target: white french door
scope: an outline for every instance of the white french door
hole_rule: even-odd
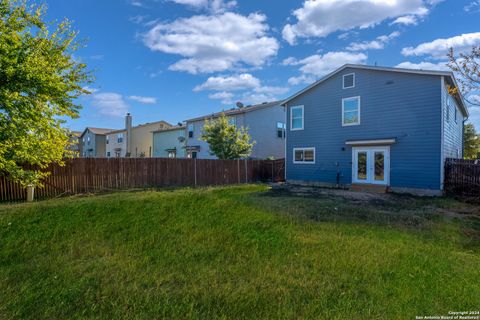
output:
[[[390,147],[386,146],[384,147],[354,147],[352,157],[352,179],[353,183],[375,184],[388,185],[390,177]]]

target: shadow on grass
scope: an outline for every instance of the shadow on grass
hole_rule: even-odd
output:
[[[335,222],[375,226],[381,226],[415,233],[426,239],[436,239],[457,242],[465,249],[470,250],[480,251],[480,207],[451,198],[443,197],[422,197],[400,194],[375,194],[354,192],[343,190],[316,188],[282,188],[273,189],[254,195],[255,203],[272,211],[303,219],[319,222]]]

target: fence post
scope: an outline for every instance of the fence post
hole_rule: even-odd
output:
[[[33,202],[34,200],[34,186],[32,185],[28,185],[27,188],[27,202]]]
[[[247,185],[248,181],[248,168],[247,170],[248,165],[248,161],[249,160],[245,159],[245,182]]]
[[[194,185],[196,188],[197,184],[197,160],[198,159],[194,158]]]
[[[240,159],[237,159],[237,176],[238,184],[240,184],[240,167],[239,162],[240,164]]]

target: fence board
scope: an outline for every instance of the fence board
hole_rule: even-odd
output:
[[[66,160],[65,166],[51,165],[48,170],[52,173],[43,182],[43,188],[35,188],[35,198],[50,198],[58,196],[118,189],[159,187],[172,186],[198,186],[223,185],[264,181],[272,181],[276,182],[284,180],[284,160],[217,160],[193,159],[142,158],[78,158]],[[0,201],[20,201],[26,199],[26,190],[17,183],[12,182],[0,174]]]

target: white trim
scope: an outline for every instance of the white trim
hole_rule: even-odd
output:
[[[355,97],[342,98],[342,126],[349,126],[360,125],[361,121],[361,97],[359,96],[353,96]],[[346,124],[344,121],[344,102],[347,100],[355,100],[353,99],[358,99],[358,122],[354,123],[350,123]]]
[[[369,146],[365,147],[352,147],[352,183],[359,184],[367,184],[384,185],[389,186],[390,182],[390,146]],[[375,180],[371,175],[374,175],[375,169],[372,165],[372,161],[374,166],[374,160],[372,157],[376,151],[380,151],[384,153],[384,180],[380,182]],[[356,173],[358,170],[357,166],[358,164],[357,158],[358,152],[362,152],[363,150],[367,155],[366,163],[367,167],[367,175],[366,180],[358,180],[356,177]],[[370,172],[370,178],[368,176]]]
[[[447,112],[451,112],[448,109],[449,107],[446,100],[449,97],[446,95],[445,80],[443,75],[441,78],[441,108],[440,106],[441,112],[441,142],[440,151],[441,149],[440,156],[440,190],[442,190],[443,192],[444,186],[444,168],[445,164],[444,147],[444,136],[445,116],[444,111],[445,106],[447,108]]]
[[[294,106],[290,107],[290,129],[291,131],[304,130],[304,122],[305,118],[304,109],[304,105],[297,105],[299,106]],[[297,109],[300,108],[302,109],[302,124],[301,128],[293,128],[292,123],[293,125],[293,109]]]
[[[316,152],[315,147],[299,147],[297,148],[293,148],[293,154],[292,162],[295,164],[315,164],[316,160]],[[301,150],[304,151],[309,150],[313,150],[313,160],[312,162],[308,161],[296,161],[295,158],[295,153],[297,150]]]
[[[359,145],[359,146],[364,145],[364,146],[369,145],[387,145],[396,143],[396,139],[394,138],[390,138],[392,139],[386,139],[366,140],[358,140],[346,141],[345,144],[348,145],[356,146]]]
[[[342,88],[345,89],[354,88],[355,86],[355,82],[356,78],[355,77],[355,73],[351,73],[343,75],[342,80]],[[349,75],[353,75],[353,85],[348,87],[345,87],[345,77],[347,76],[351,76]]]

